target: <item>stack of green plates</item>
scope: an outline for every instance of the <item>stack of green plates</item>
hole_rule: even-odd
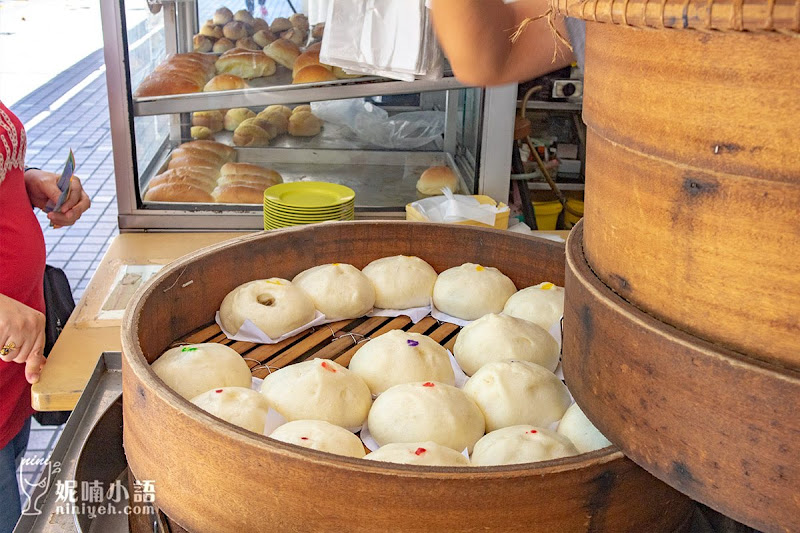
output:
[[[301,181],[275,185],[265,190],[264,195],[264,229],[276,229],[285,227],[329,221],[344,220],[354,220],[355,193],[352,189],[338,184],[322,182]]]

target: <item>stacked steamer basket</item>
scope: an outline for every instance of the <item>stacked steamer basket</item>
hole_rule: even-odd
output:
[[[426,467],[373,462],[328,454],[275,441],[221,421],[185,400],[156,377],[149,364],[174,342],[225,342],[212,318],[224,296],[233,288],[252,279],[274,276],[289,278],[311,266],[343,261],[361,268],[375,259],[400,254],[417,255],[440,271],[469,261],[498,267],[521,288],[546,279],[561,284],[564,274],[564,245],[498,230],[447,225],[394,222],[341,222],[247,236],[196,252],[167,266],[136,295],[123,323],[123,383],[124,445],[131,472],[137,479],[154,480],[157,506],[172,520],[172,530],[205,531],[478,531],[682,531],[693,508],[689,499],[647,474],[612,447],[578,456],[532,464],[474,468]],[[345,364],[355,350],[349,334],[378,335],[394,328],[410,326],[406,317],[376,317],[333,324],[272,346],[227,342],[246,357],[278,367],[310,357],[328,357]],[[451,347],[458,327],[425,318],[410,330],[426,334]],[[331,331],[339,331],[338,339],[331,343]]]
[[[584,116],[588,128],[586,206],[583,226],[573,233],[568,247],[567,298],[565,313],[564,370],[568,386],[595,425],[637,463],[672,486],[726,514],[761,530],[778,531],[800,529],[800,283],[800,1],[736,1],[556,0],[555,12],[587,20]]]

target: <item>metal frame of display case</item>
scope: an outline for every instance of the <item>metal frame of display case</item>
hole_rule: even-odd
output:
[[[405,82],[369,77],[312,84],[274,86],[220,92],[138,98],[133,98],[130,75],[126,66],[129,60],[124,8],[124,0],[101,0],[101,9],[111,129],[117,190],[120,231],[153,230],[222,230],[263,228],[263,213],[257,208],[238,205],[186,204],[143,205],[138,196],[134,117],[167,114],[177,117],[181,113],[211,109],[260,106],[372,96],[446,91],[446,128],[442,151],[428,152],[445,158],[458,174],[473,171],[476,176],[472,193],[490,196],[499,201],[507,201],[509,190],[510,148],[513,134],[516,94],[516,84],[480,89],[481,100],[477,128],[479,136],[475,154],[460,157],[455,133],[457,92],[464,87],[452,76],[433,81],[424,80]],[[183,33],[175,22],[176,12],[185,10],[191,0],[163,1],[165,32],[171,32],[173,39],[166,39],[167,52],[176,51],[176,36]],[[393,208],[356,207],[356,218],[405,218],[404,205]],[[170,137],[180,136],[180,121],[172,119],[169,133],[158,153],[143,171],[153,172],[163,158]],[[376,157],[401,158],[405,155],[417,161],[424,161],[424,152],[385,152],[370,152]],[[324,150],[308,154],[319,159]],[[353,152],[361,157],[369,157],[371,153]],[[334,157],[335,150],[326,152]]]

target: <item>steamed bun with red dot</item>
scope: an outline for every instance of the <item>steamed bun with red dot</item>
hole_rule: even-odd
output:
[[[365,450],[361,441],[356,435],[344,428],[319,420],[297,420],[281,425],[268,436],[277,440],[307,448],[350,457],[361,458],[365,456]]]
[[[475,320],[489,313],[500,313],[510,296],[516,292],[516,288],[512,280],[494,267],[488,267],[472,263],[466,263],[460,266],[451,268],[439,274],[433,290],[433,303],[438,310],[457,318],[465,320]]]
[[[454,450],[431,441],[413,443],[392,443],[381,447],[377,450],[366,455],[363,459],[386,462],[430,466],[469,466],[470,462],[466,456]]]
[[[207,412],[230,423],[259,434],[263,434],[265,428],[269,406],[265,398],[256,391],[249,388],[239,387],[224,387],[210,390],[191,399],[191,402]]]
[[[471,457],[472,466],[492,466],[535,462],[556,459],[575,455],[579,453],[573,444],[566,438],[548,429],[526,425],[518,425],[504,428],[488,433],[477,442]]]

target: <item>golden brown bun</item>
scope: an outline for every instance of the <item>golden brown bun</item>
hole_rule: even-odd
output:
[[[248,36],[247,29],[243,22],[233,21],[228,23],[223,27],[223,31],[224,37],[234,41],[244,38]]]
[[[272,186],[283,182],[279,175],[277,181],[274,177],[273,179],[256,176],[243,175],[239,176],[229,176],[221,176],[217,183],[217,186],[228,185],[245,185],[260,188],[262,191]]]
[[[144,200],[148,202],[181,202],[204,203],[210,203],[214,202],[213,196],[208,192],[196,186],[186,183],[166,183],[148,189],[145,195]]]
[[[267,113],[276,111],[281,113],[288,119],[292,112],[290,108],[284,105],[270,105],[265,108],[262,112]]]
[[[307,66],[318,65],[322,66],[328,70],[332,70],[331,66],[319,63],[319,52],[315,51],[306,51],[296,58],[293,68],[293,76],[296,76],[299,71]]]
[[[309,23],[308,19],[306,15],[302,13],[294,13],[288,18],[293,28],[303,31],[307,33],[309,29]]]
[[[184,54],[175,54],[168,57],[156,67],[155,71],[145,78],[134,93],[135,97],[179,94],[199,92],[212,75],[209,69],[208,55],[199,53],[188,53]]]
[[[298,113],[293,113],[289,120],[288,131],[290,135],[297,136],[313,136],[318,134],[321,130],[323,122],[310,112],[296,112]]]
[[[300,46],[306,42],[307,38],[307,34],[300,30],[293,28],[279,34],[282,38],[294,43],[295,45]]]
[[[270,26],[271,31],[276,34],[286,31],[292,28],[292,24],[290,20],[286,18],[282,17],[278,17],[273,20]]]
[[[311,37],[314,39],[321,40],[324,34],[325,22],[319,23],[314,25],[311,31]]]
[[[211,79],[204,87],[204,92],[230,90],[247,88],[248,86],[244,79],[238,76],[230,74],[220,74]]]
[[[207,78],[213,76],[214,72],[214,65],[215,57],[207,54],[192,52],[193,53],[176,54],[169,56],[155,68],[156,72],[167,70],[176,70],[189,72]]]
[[[238,48],[255,51],[262,53],[262,46],[256,43],[253,38],[249,37],[245,37],[247,38],[240,39],[236,41],[236,48]]]
[[[329,81],[333,81],[337,80],[336,76],[328,69],[321,65],[309,65],[299,70],[296,75],[294,75],[292,83],[294,84],[322,82]]]
[[[168,165],[168,169],[186,168],[207,168],[212,169],[216,172],[215,176],[218,176],[218,170],[221,165],[222,160],[212,154],[202,153],[176,152],[172,154]]]
[[[235,158],[236,150],[228,145],[213,141],[191,141],[193,142],[182,143],[175,151],[201,151],[210,152],[214,154],[224,162],[232,161]]]
[[[192,126],[190,129],[190,135],[192,139],[205,140],[214,138],[214,133],[208,127],[202,126]]]
[[[219,39],[224,37],[222,26],[212,25],[205,23],[200,29],[199,34],[215,39]]]
[[[315,52],[319,53],[321,50],[321,42],[316,42],[311,44],[304,50],[307,52]]]
[[[171,75],[168,73],[154,73],[147,76],[142,82],[134,93],[134,97],[142,97],[193,93],[202,91],[203,85],[194,80],[181,76]]]
[[[270,31],[267,29],[265,30],[260,30],[255,33],[252,38],[254,42],[258,44],[261,47],[260,50],[264,48],[263,47],[268,45],[278,38]]]
[[[263,52],[278,63],[291,70],[297,57],[300,55],[300,51],[297,45],[285,39],[278,39],[263,48]]]
[[[264,30],[269,31],[270,25],[264,19],[256,17],[251,24],[252,29],[254,33]]]
[[[341,67],[334,66],[332,71],[334,75],[335,75],[337,79],[351,79],[361,77],[365,75],[361,74],[349,74],[344,71]]]
[[[217,9],[213,17],[213,23],[217,25],[223,25],[228,23],[233,20],[233,14],[230,9],[226,7],[222,7]]]
[[[234,20],[244,22],[249,24],[253,24],[254,18],[247,10],[243,9],[238,11],[234,15]]]
[[[257,117],[261,119],[266,120],[275,126],[277,130],[277,134],[280,135],[286,133],[288,129],[289,120],[284,113],[277,111],[266,111],[266,110],[259,113]]]
[[[232,184],[258,186],[264,189],[276,184],[284,182],[281,175],[274,170],[247,163],[228,163],[221,168],[221,176],[218,181],[218,185]]]
[[[235,184],[226,184],[218,186],[211,194],[217,203],[259,204],[263,203],[264,199],[264,188],[255,185]]]
[[[234,42],[227,38],[223,38],[216,41],[213,46],[212,49],[213,52],[222,54],[234,48],[235,46]]]
[[[442,195],[441,189],[445,187],[449,188],[454,193],[458,191],[458,179],[453,170],[446,166],[432,166],[424,171],[417,182],[416,187],[419,192],[426,195]]]
[[[257,118],[250,118],[245,120],[234,130],[233,141],[236,146],[251,147],[261,147],[268,146],[270,141],[277,136],[277,128],[268,121]]]
[[[302,105],[298,105],[292,110],[292,114],[297,113],[306,112],[311,113],[312,109],[310,105],[306,104]]]
[[[193,38],[193,51],[203,53],[211,52],[213,47],[214,41],[210,38],[206,36],[200,34],[196,34]]]
[[[152,178],[148,186],[150,188],[163,184],[170,183],[188,183],[204,190],[211,192],[217,183],[218,169],[207,167],[193,166],[195,167],[181,167],[170,169]]]
[[[241,122],[248,118],[252,118],[256,116],[256,113],[247,108],[234,108],[229,110],[225,115],[223,125],[227,131],[234,131],[239,126]]]
[[[276,176],[281,177],[274,170],[251,163],[244,163],[228,162],[221,167],[220,171],[220,175],[230,176],[249,175],[263,176],[273,178]]]
[[[275,62],[263,53],[235,48],[223,54],[216,62],[216,68],[218,73],[222,73],[233,74],[246,79],[250,79],[274,74],[276,67]]]
[[[192,126],[203,126],[209,128],[214,133],[221,131],[223,127],[224,116],[222,112],[218,110],[213,110],[209,111],[202,111],[194,112],[192,116]]]

